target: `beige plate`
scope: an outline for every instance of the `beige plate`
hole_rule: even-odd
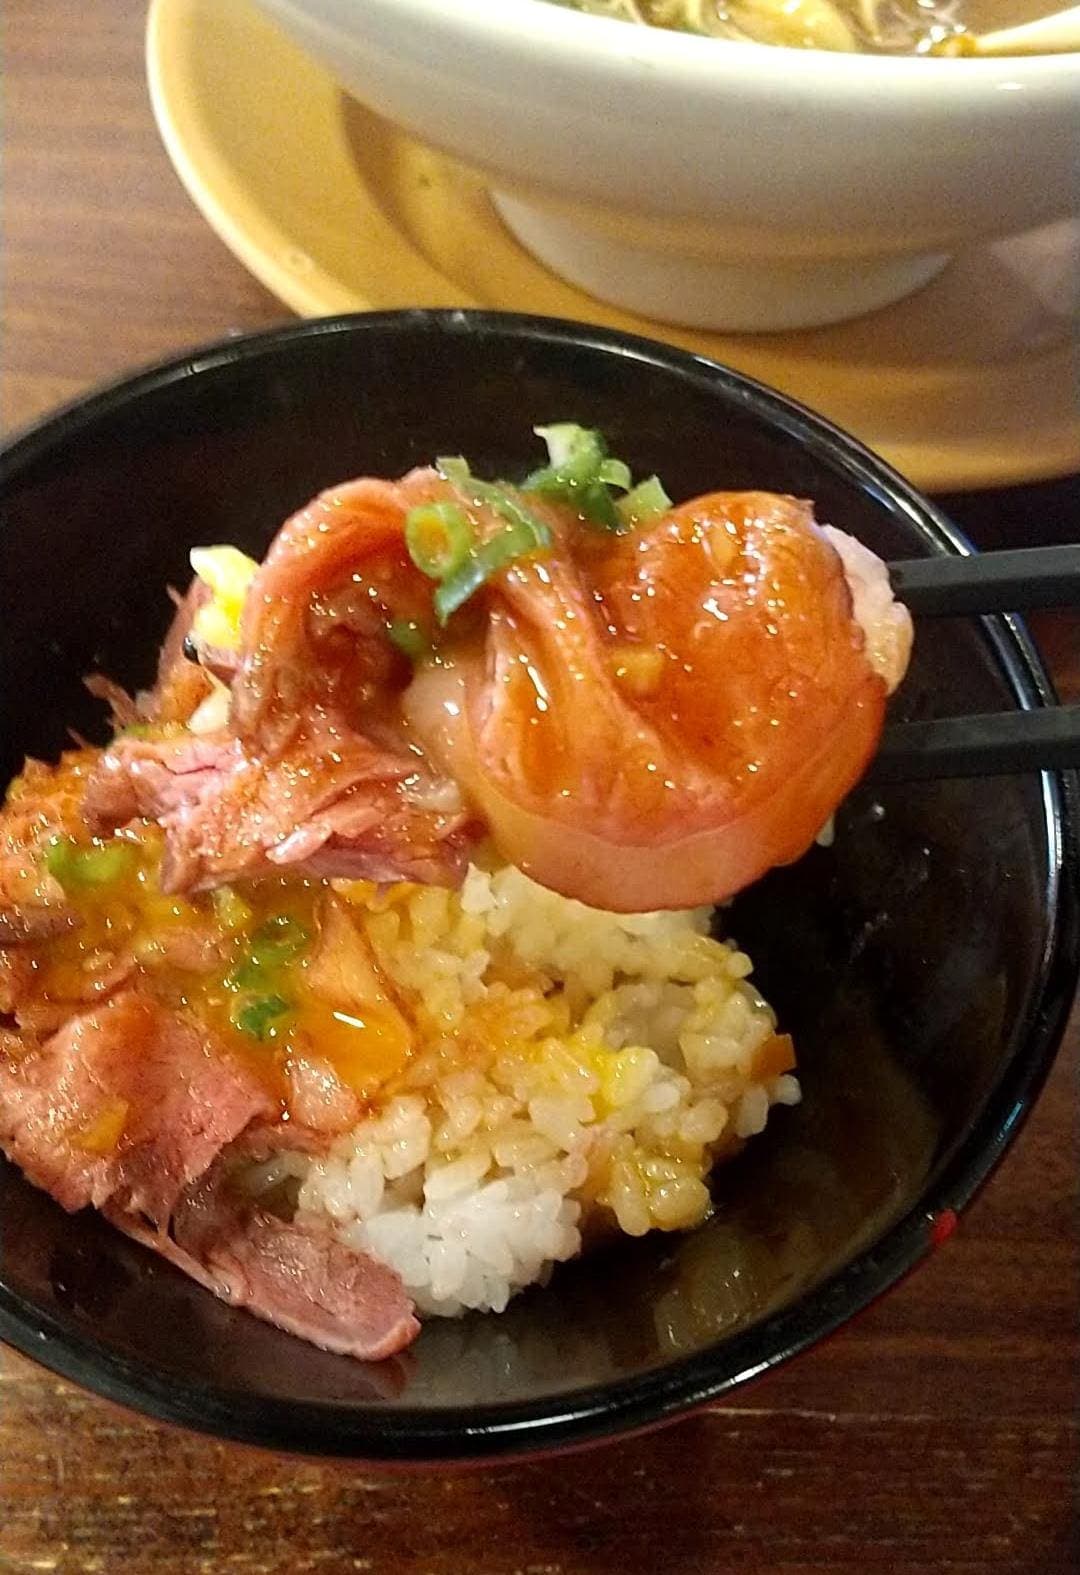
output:
[[[620,327],[694,349],[783,390],[853,432],[928,491],[991,486],[1061,475],[1080,468],[1080,335],[1077,314],[1080,224],[1064,224],[968,251],[921,293],[897,305],[845,325],[798,333],[726,335],[670,329],[607,307],[548,273],[513,240],[495,215],[479,178],[452,159],[415,142],[347,97],[245,0],[153,0],[148,31],[148,71],[155,116],[175,168],[204,216],[244,264],[292,309],[305,316],[402,306],[472,306],[528,311]]]

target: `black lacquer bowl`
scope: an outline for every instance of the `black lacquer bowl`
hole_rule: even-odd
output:
[[[1031,776],[856,791],[840,812],[836,841],[745,893],[726,917],[798,1047],[805,1096],[716,1179],[716,1215],[697,1233],[629,1242],[564,1268],[501,1315],[430,1324],[404,1359],[369,1367],[321,1353],[224,1306],[89,1213],[70,1218],[0,1161],[0,1335],[57,1372],[158,1417],[266,1446],[387,1461],[430,1461],[547,1449],[653,1423],[720,1395],[832,1331],[923,1257],[998,1160],[1036,1094],[1062,1029],[1077,977],[1076,784],[1070,777]],[[189,546],[227,539],[260,554],[283,517],[324,485],[363,472],[392,475],[443,452],[465,452],[481,474],[518,475],[536,459],[532,424],[566,418],[601,427],[636,472],[658,471],[676,499],[716,487],[761,487],[813,497],[820,514],[889,557],[967,550],[950,524],[858,444],[781,397],[699,358],[616,333],[532,318],[456,312],[402,312],[304,324],[202,350],[82,401],[12,443],[2,461],[3,780],[30,754],[55,756],[72,728],[101,737],[101,716],[79,681],[96,668],[132,685],[147,681],[170,610],[164,586],[186,583]],[[1024,631],[1002,619],[926,622],[894,716],[1041,706],[1052,696]]]

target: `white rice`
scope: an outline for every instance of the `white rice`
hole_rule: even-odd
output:
[[[459,893],[409,886],[379,895],[371,885],[338,884],[353,905],[378,964],[412,1014],[417,1044],[406,1075],[369,1117],[336,1141],[323,1160],[281,1155],[264,1169],[266,1184],[290,1174],[300,1178],[299,1211],[329,1218],[343,1240],[382,1259],[398,1272],[421,1313],[453,1316],[467,1309],[502,1310],[516,1290],[546,1279],[553,1265],[580,1252],[584,1234],[690,1228],[706,1217],[711,1205],[706,1181],[713,1166],[765,1128],[771,1106],[796,1103],[801,1096],[771,1010],[747,982],[751,960],[732,945],[709,937],[710,910],[626,916],[602,913],[538,887],[512,867],[489,872],[473,867]]]

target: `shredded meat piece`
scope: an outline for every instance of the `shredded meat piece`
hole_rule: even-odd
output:
[[[87,786],[82,812],[94,833],[108,832],[140,815],[158,820],[167,835],[161,878],[164,891],[202,891],[238,878],[255,878],[288,869],[309,874],[384,881],[405,880],[454,885],[463,877],[471,837],[464,813],[428,808],[423,799],[423,774],[416,759],[390,753],[357,734],[327,726],[311,726],[275,758],[253,754],[227,733],[196,739],[121,739],[104,753]]]
[[[112,725],[115,731],[138,723],[143,719],[137,703],[123,686],[101,673],[93,673],[84,678],[84,686],[89,693],[109,706]]]

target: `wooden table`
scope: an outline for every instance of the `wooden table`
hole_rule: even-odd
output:
[[[1075,1022],[1044,1096],[1009,1158],[943,1252],[840,1337],[722,1407],[647,1438],[524,1467],[402,1477],[273,1457],[188,1436],[122,1413],[11,1355],[0,1356],[0,1570],[115,1575],[337,1575],[364,1570],[380,1575],[575,1575],[579,1572],[847,1572],[1051,1575],[1075,1567],[1077,1249],[1076,1083],[1080,1033]],[[7,0],[4,423],[18,425],[97,381],[186,345],[280,320],[284,310],[235,263],[192,208],[170,169],[151,120],[142,73],[142,0]],[[1078,534],[1080,478],[1070,482],[951,504],[983,543]],[[1038,629],[1064,691],[1080,695],[1079,620],[1055,615]]]

